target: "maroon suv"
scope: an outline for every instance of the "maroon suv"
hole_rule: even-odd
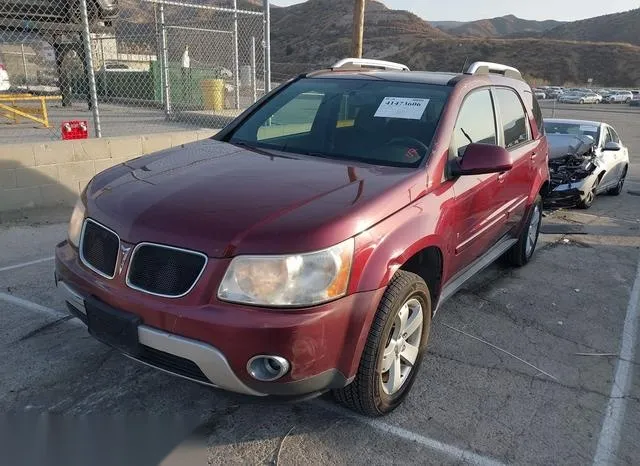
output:
[[[414,72],[394,63],[348,60],[329,70],[310,73],[288,82],[250,108],[214,138],[138,158],[105,171],[91,181],[75,207],[67,238],[56,249],[56,281],[73,313],[85,322],[92,335],[138,361],[200,383],[248,395],[303,398],[332,390],[345,405],[368,415],[381,415],[397,407],[407,395],[423,358],[434,313],[464,282],[502,255],[518,267],[527,263],[534,253],[541,220],[541,195],[548,188],[548,149],[539,108],[531,90],[514,68],[488,63],[474,63],[465,74]]]

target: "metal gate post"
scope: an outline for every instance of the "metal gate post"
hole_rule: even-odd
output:
[[[95,76],[93,65],[93,56],[91,46],[91,40],[87,7],[87,0],[80,0],[80,10],[83,27],[82,35],[84,42],[85,68],[87,71],[87,77],[89,81],[89,87],[92,110],[95,128],[95,134],[96,138],[102,138],[101,126],[97,95]]]
[[[270,12],[270,0],[263,0],[264,10],[264,31],[265,53],[264,62],[265,60],[265,94],[271,91],[272,84],[271,79],[271,38],[270,29],[271,25]]]
[[[163,86],[163,96],[165,116],[166,115],[168,119],[172,113],[172,109],[170,95],[170,84],[169,80],[167,39],[164,9],[164,3],[159,3],[159,11],[161,31],[160,32],[161,60],[161,72],[162,76],[161,83]]]
[[[233,4],[234,12],[233,22],[234,20],[233,29],[234,53],[234,73],[235,81],[234,85],[235,89],[235,108],[238,109],[240,108],[240,88],[239,65],[239,48],[238,25],[238,13],[237,0],[234,0]]]
[[[256,39],[253,35],[251,42],[251,78],[252,82],[253,102],[257,102],[257,83],[256,76],[257,78],[256,63]]]

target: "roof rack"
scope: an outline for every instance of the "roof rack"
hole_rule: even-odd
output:
[[[475,75],[490,74],[490,73],[501,74],[507,77],[522,80],[522,74],[518,69],[505,65],[497,63],[479,61],[471,64],[465,74]]]
[[[331,68],[332,70],[343,69],[360,69],[364,68],[384,70],[411,71],[406,65],[387,61],[370,59],[350,58],[345,58],[334,64]]]

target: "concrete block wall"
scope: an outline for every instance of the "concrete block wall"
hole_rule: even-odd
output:
[[[94,175],[110,167],[136,157],[210,137],[215,134],[214,130],[197,130],[145,135],[72,141],[56,141],[44,143],[0,145],[0,212],[4,212],[23,209],[61,205],[73,205],[79,194]]]

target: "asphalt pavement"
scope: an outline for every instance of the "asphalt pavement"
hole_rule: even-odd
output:
[[[427,356],[407,402],[388,417],[374,420],[357,416],[335,404],[329,396],[297,404],[271,404],[214,390],[160,372],[131,361],[93,339],[76,319],[69,318],[53,284],[53,247],[65,237],[67,211],[47,211],[7,218],[0,227],[0,410],[23,418],[49,413],[68,419],[94,419],[104,433],[91,437],[59,434],[74,448],[95,442],[106,451],[85,464],[156,464],[164,458],[164,464],[543,464],[638,464],[640,460],[640,356],[637,351],[640,274],[640,115],[563,107],[555,115],[608,121],[630,148],[632,163],[624,193],[618,197],[600,196],[589,211],[563,210],[546,215],[540,245],[533,262],[520,270],[494,264],[443,306],[434,320]],[[55,451],[59,446],[34,432],[30,447],[0,447],[0,464],[31,464],[40,444]],[[126,446],[145,429],[156,433],[157,441]],[[115,434],[108,426],[128,419]]]

